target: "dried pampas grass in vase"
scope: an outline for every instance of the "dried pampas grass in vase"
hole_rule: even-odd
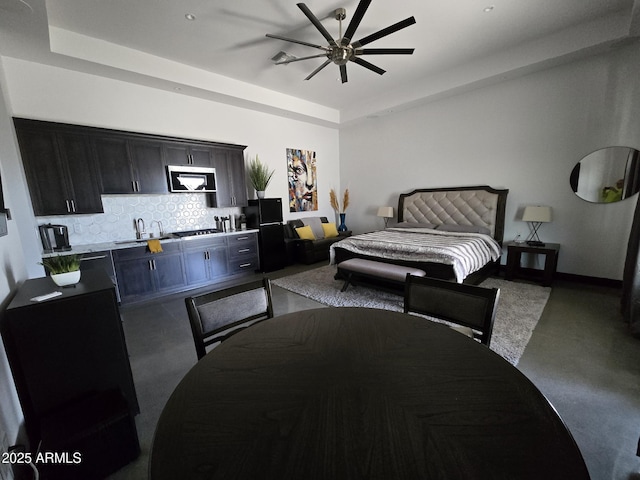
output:
[[[347,188],[344,192],[342,202],[342,209],[341,207],[336,193],[334,189],[330,189],[330,205],[339,216],[340,220],[340,224],[338,227],[338,232],[345,232],[348,230],[345,224],[345,219],[346,215],[345,212],[349,205],[349,191]]]

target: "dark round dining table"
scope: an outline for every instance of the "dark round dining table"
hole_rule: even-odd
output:
[[[166,404],[156,427],[149,465],[149,480],[282,479],[509,479],[589,479],[584,459],[568,428],[544,395],[515,367],[483,345],[443,325],[416,316],[369,308],[320,308],[291,313],[261,322],[229,338],[199,361],[180,382]]]

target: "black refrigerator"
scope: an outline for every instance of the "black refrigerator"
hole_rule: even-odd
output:
[[[266,272],[274,271],[284,268],[286,264],[286,248],[284,238],[284,234],[282,201],[279,197],[266,199],[248,200],[248,207],[245,207],[245,214],[248,228],[255,228],[259,229],[258,237],[261,271]]]

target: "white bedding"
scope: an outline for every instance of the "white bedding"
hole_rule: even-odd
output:
[[[333,244],[330,248],[331,264],[335,263],[335,248],[341,248],[355,253],[377,257],[390,260],[399,260],[419,262],[431,262],[452,265],[457,282],[461,283],[470,274],[478,270],[491,261],[497,260],[502,254],[500,245],[490,235],[475,233],[448,232],[425,228],[389,228],[385,230],[353,236]]]

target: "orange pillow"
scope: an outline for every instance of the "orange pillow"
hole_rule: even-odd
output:
[[[335,223],[321,223],[324,232],[325,238],[330,238],[339,236]]]
[[[298,235],[300,239],[314,240],[316,239],[310,226],[306,226],[297,228],[295,230]]]

